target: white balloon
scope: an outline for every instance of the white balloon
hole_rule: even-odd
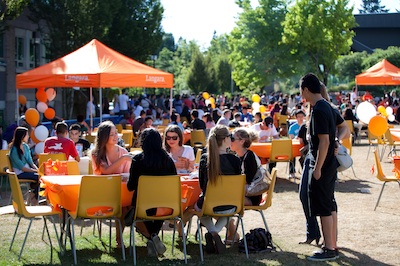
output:
[[[393,114],[389,114],[391,115],[388,115],[388,119],[391,123],[392,122],[395,120],[395,116]]]
[[[45,141],[48,136],[49,132],[47,128],[43,125],[39,125],[41,126],[36,127],[34,131],[34,134],[37,139],[42,142]]]
[[[359,104],[356,111],[357,116],[359,119],[360,120],[365,123],[368,124],[371,118],[375,116],[377,111],[376,110],[374,106],[370,103],[365,101]]]
[[[46,94],[49,101],[55,100],[54,99],[56,96],[56,92],[54,88],[49,88],[46,90]]]
[[[393,108],[389,106],[387,107],[386,108],[386,112],[388,116],[391,115],[393,115]]]
[[[38,154],[43,153],[44,151],[44,142],[40,142],[36,144],[35,149],[35,153]]]
[[[36,105],[36,109],[40,112],[43,113],[48,109],[48,105],[46,103],[42,102],[38,102],[37,107]]]
[[[206,106],[209,106],[207,105],[211,104],[210,100],[208,99],[206,100],[205,101]]]

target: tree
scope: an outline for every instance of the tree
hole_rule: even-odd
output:
[[[389,9],[385,9],[385,6],[381,5],[381,0],[362,0],[361,9],[359,9],[360,14],[377,13],[388,13]]]
[[[196,52],[193,56],[193,58],[189,71],[187,79],[187,83],[190,89],[196,93],[206,90],[209,88],[211,81],[210,75],[207,68],[204,57],[200,52]]]
[[[26,7],[30,1],[28,0],[13,0],[15,1],[7,0],[1,0],[0,3],[0,31],[4,31],[7,22],[16,18],[21,14]]]
[[[354,33],[352,29],[356,24],[351,8],[348,8],[348,0],[331,0],[327,1],[321,0],[298,0],[289,10],[283,23],[284,29],[282,41],[291,47],[291,54],[298,58],[303,58],[308,71],[316,73],[326,84],[329,75],[334,69],[334,65],[336,60],[340,55],[347,54],[350,50]]]
[[[389,46],[386,50],[380,49],[379,48],[374,50],[374,52],[364,59],[362,63],[363,70],[365,70],[384,59],[386,59],[392,64],[398,67],[400,67],[400,51],[399,47]]]
[[[364,69],[362,64],[365,59],[366,59],[368,55],[367,52],[363,51],[364,52],[357,52],[346,55],[340,56],[337,61],[336,59],[335,66],[335,71],[340,79],[348,81],[353,81],[356,75],[361,74]]]
[[[237,85],[243,89],[247,87],[252,90],[262,87],[270,83],[280,75],[282,64],[280,60],[284,52],[280,48],[281,35],[283,30],[282,23],[285,19],[286,9],[285,1],[281,0],[259,0],[259,6],[253,9],[250,0],[238,0],[236,2],[242,10],[236,26],[232,31],[228,39],[229,46],[231,51],[230,62],[233,67],[232,75]]]

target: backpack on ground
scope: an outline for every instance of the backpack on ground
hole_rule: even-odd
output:
[[[255,253],[275,250],[275,248],[272,242],[272,237],[269,231],[267,231],[263,228],[257,228],[250,230],[250,232],[245,235],[247,243],[249,253]],[[241,239],[239,243],[239,252],[245,253],[245,250],[244,239]]]

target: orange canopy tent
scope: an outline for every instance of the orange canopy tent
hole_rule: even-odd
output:
[[[385,59],[384,59],[373,66],[365,71],[365,72],[360,74],[356,76],[355,81],[356,79],[356,85],[400,85],[400,68],[395,66]]]
[[[40,87],[91,87],[100,88],[100,106],[102,103],[101,88],[108,87],[136,87],[159,88],[170,88],[170,97],[172,101],[173,74],[162,71],[140,63],[119,53],[103,44],[97,40],[94,39],[87,44],[73,52],[61,58],[16,76],[17,99],[19,89],[35,88]],[[90,91],[90,97],[92,101],[92,94]],[[93,127],[92,122],[91,118],[91,127]]]

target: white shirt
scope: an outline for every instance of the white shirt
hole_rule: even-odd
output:
[[[262,130],[260,126],[261,123],[257,123],[251,127],[253,130],[258,132],[259,136],[260,139],[263,137],[267,136],[267,139],[263,140],[261,140],[259,141],[262,142],[267,142],[269,137],[270,138],[271,138],[278,135],[278,133],[274,125],[270,125],[273,127],[271,127],[266,130]]]
[[[183,145],[184,150],[181,157],[189,159],[189,161],[194,161],[195,159],[195,157],[194,152],[192,147],[187,145]],[[182,173],[187,172],[186,169],[177,169],[178,174],[179,173]],[[172,156],[172,155],[170,152],[169,155],[175,163],[176,161]]]
[[[90,118],[90,114],[92,114],[94,118],[95,114],[95,105],[90,101],[89,100],[87,104],[86,115],[86,119],[89,119]]]
[[[119,105],[120,111],[123,111],[128,110],[128,106],[129,98],[126,94],[122,94],[120,95],[119,96]]]

